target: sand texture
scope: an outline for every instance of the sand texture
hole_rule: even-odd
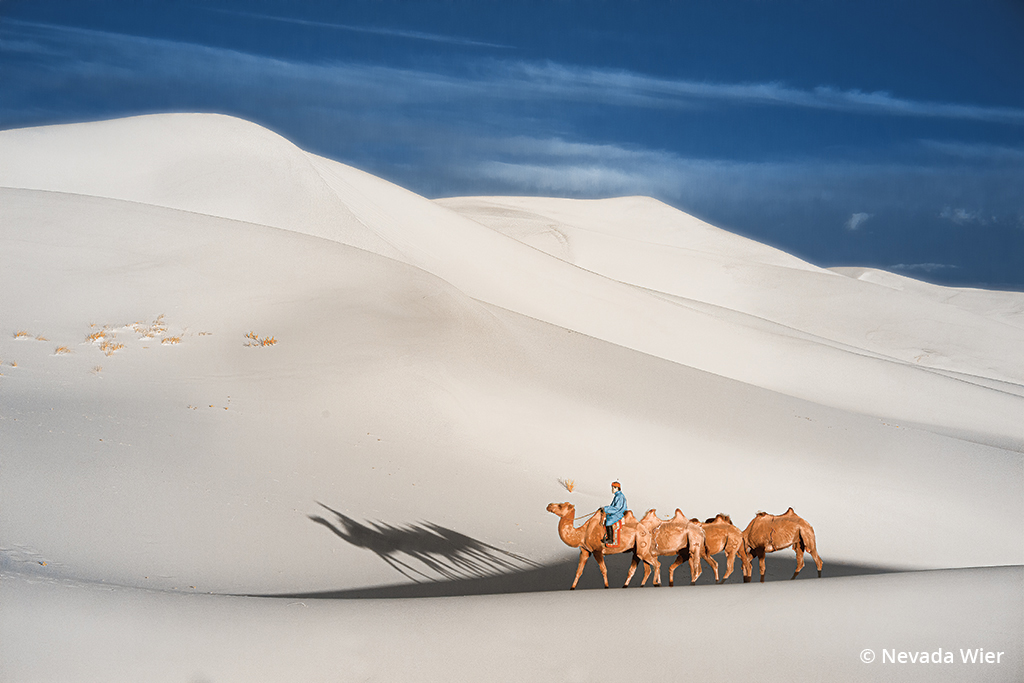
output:
[[[644,197],[590,200],[514,197],[428,199],[356,169],[310,154],[255,124],[223,116],[171,114],[0,133],[0,681],[577,680],[632,676],[651,665],[664,675],[712,680],[1020,680],[1024,672],[1024,534],[1024,294],[940,287],[868,268],[820,268]],[[813,525],[826,569],[819,580],[811,562],[792,583],[793,551],[769,554],[767,583],[713,585],[709,570],[691,587],[684,567],[675,587],[603,591],[591,561],[576,592],[569,592],[579,553],[561,542],[548,503],[570,501],[582,517],[609,502],[611,480],[619,479],[633,511],[706,518],[725,511],[741,529],[761,510],[781,514],[790,506]],[[959,663],[883,663],[883,651],[941,651]],[[963,664],[959,650],[1003,652],[999,664]],[[622,585],[629,559],[609,561],[612,586]],[[859,661],[865,647],[879,656],[871,665]]]

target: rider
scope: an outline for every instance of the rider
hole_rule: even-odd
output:
[[[605,513],[606,536],[604,542],[607,545],[614,543],[614,534],[613,525],[621,519],[627,510],[627,504],[626,499],[621,490],[621,485],[617,480],[611,483],[613,498],[611,503],[603,508]]]

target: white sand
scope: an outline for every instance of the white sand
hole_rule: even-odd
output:
[[[772,670],[803,680],[873,679],[879,673],[855,659],[863,647],[1003,647],[1009,663],[983,674],[938,667],[922,680],[1018,680],[1021,672],[1021,575],[1017,569],[827,578],[844,565],[929,569],[1024,564],[1024,355],[1024,294],[943,288],[864,268],[824,270],[644,198],[585,201],[527,198],[425,199],[370,175],[309,154],[253,124],[219,116],[163,115],[0,133],[0,553],[3,680],[203,680],[395,680],[502,680],[499,663],[531,661],[525,680],[587,678],[597,664],[565,664],[555,632],[566,631],[574,644],[610,614],[635,626],[623,649],[643,648],[645,627],[700,644],[677,667],[706,651],[707,619],[730,619],[738,675],[760,671],[758,652],[784,662]],[[574,551],[561,544],[546,503],[570,499],[583,514],[606,502],[611,478],[621,479],[632,508],[705,517],[724,510],[742,527],[760,509],[781,513],[791,505],[815,526],[827,579],[739,586],[384,601],[296,602],[195,594],[309,593],[481,577],[543,565],[570,584]],[[783,630],[751,641],[773,623],[794,624],[806,618],[809,641]],[[345,522],[381,554],[337,537]],[[876,612],[904,599],[912,606],[896,620]],[[414,643],[406,658],[385,655],[396,641]],[[960,601],[948,610],[924,614],[942,601]],[[360,644],[329,655],[331,643]],[[110,652],[133,631],[132,647]],[[571,495],[557,479],[577,481]],[[62,612],[74,627],[56,628]]]

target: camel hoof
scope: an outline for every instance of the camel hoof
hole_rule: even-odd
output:
[[[573,586],[568,590],[573,591],[577,588],[574,586]]]
[[[670,587],[674,587],[674,582],[670,581],[669,584]]]
[[[743,577],[743,583],[748,583],[752,581],[751,577],[747,577],[747,576]]]
[[[818,570],[818,578],[821,578],[822,575],[821,570]]]

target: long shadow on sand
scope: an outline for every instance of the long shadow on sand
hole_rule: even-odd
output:
[[[260,597],[284,597],[298,599],[419,598],[557,591],[569,590],[577,567],[577,556],[555,564],[543,565],[432,523],[398,526],[380,523],[363,524],[322,504],[332,517],[309,516],[312,521],[323,526],[345,541],[373,552],[411,582],[377,587],[266,595]],[[826,556],[822,578],[890,573],[896,570],[873,566],[830,562]],[[795,559],[792,554],[768,558],[766,581],[788,581],[795,570]],[[625,580],[631,557],[622,555],[606,556],[610,586],[618,589]],[[577,589],[603,589],[601,576],[595,561],[589,560]],[[689,569],[682,567],[676,572],[677,590],[685,590],[689,583]],[[697,586],[714,584],[713,573],[705,565]],[[796,580],[818,580],[814,566],[810,563]],[[742,583],[739,561],[728,583]],[[643,572],[639,570],[630,585],[639,587]],[[662,572],[663,585],[667,588],[667,565],[665,561]],[[753,582],[758,583],[757,566],[755,560]],[[724,561],[719,570],[724,573]]]
[[[314,515],[309,518],[351,544],[374,552],[391,567],[415,584],[479,580],[502,574],[515,573],[538,568],[538,564],[526,558],[485,543],[461,533],[430,522],[400,526],[378,523],[363,524],[321,503],[319,504],[331,514],[332,519]]]

